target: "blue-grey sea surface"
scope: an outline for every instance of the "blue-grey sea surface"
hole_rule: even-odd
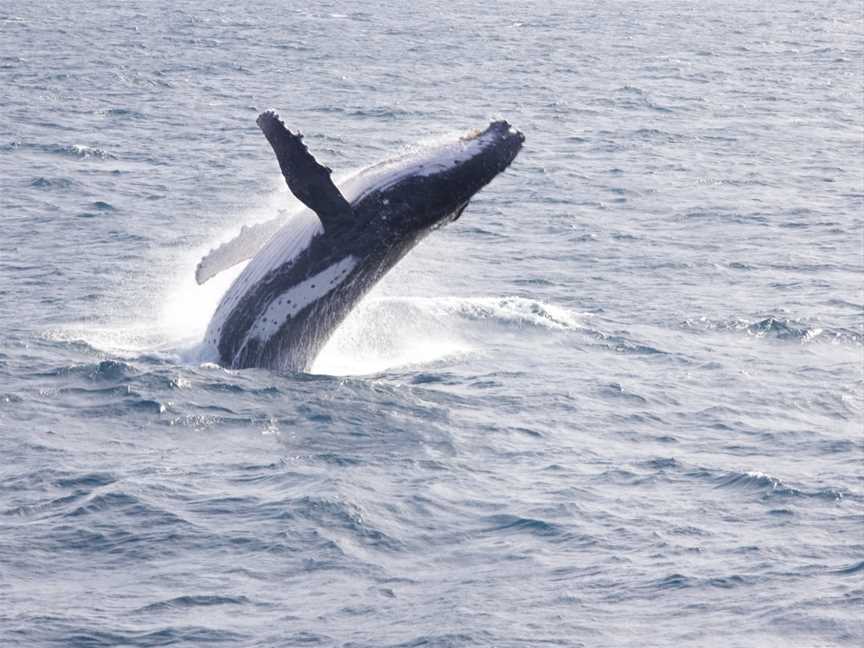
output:
[[[864,642],[864,292],[864,18],[860,2],[778,0],[538,1],[106,2],[2,0],[0,21],[0,646],[194,646],[493,647],[574,646],[861,646]],[[201,256],[248,225],[297,209],[254,118],[272,106],[339,177],[416,145],[507,119],[526,133],[526,145],[510,169],[479,194],[459,221],[428,237],[361,303],[306,375],[230,370],[197,359],[196,346],[235,269],[198,288],[192,274]]]

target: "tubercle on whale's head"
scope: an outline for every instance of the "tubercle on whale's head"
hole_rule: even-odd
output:
[[[378,193],[380,201],[393,209],[385,209],[382,218],[389,221],[390,228],[398,228],[403,234],[413,234],[441,226],[458,218],[474,195],[510,165],[520,151],[525,139],[524,135],[504,120],[491,122],[487,128],[469,133],[449,142],[418,151],[397,174],[397,178]]]
[[[524,135],[505,120],[499,120],[491,122],[485,130],[476,129],[462,136],[462,141],[469,141],[481,138],[490,134],[495,135],[500,138],[512,138],[520,146],[525,140]]]
[[[490,122],[486,129],[472,131],[460,138],[459,143],[463,148],[462,155],[456,154],[450,172],[464,183],[466,188],[472,185],[475,179],[483,186],[498,174],[507,168],[519,152],[525,140],[524,134],[504,120]],[[454,177],[447,180],[454,181]]]

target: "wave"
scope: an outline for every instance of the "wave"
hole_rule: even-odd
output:
[[[101,113],[109,117],[137,119],[143,119],[146,117],[143,113],[127,108],[112,108],[104,111]]]
[[[184,595],[150,604],[139,609],[135,612],[141,613],[160,612],[166,610],[178,610],[186,608],[208,607],[212,606],[231,605],[247,605],[251,603],[250,599],[244,596],[198,595]]]
[[[97,147],[80,144],[38,144],[24,143],[16,141],[11,141],[0,146],[0,152],[12,152],[18,149],[30,150],[53,155],[81,159],[112,160],[117,158],[117,156],[103,149]]]
[[[864,572],[864,559],[847,567],[836,570],[834,573],[838,574],[847,575],[856,574],[860,572]]]
[[[751,585],[755,580],[751,577],[738,575],[707,577],[701,577],[687,576],[679,573],[675,573],[663,578],[652,581],[645,588],[649,590],[669,590],[695,588],[712,588],[731,589],[735,587],[746,585]]]
[[[650,479],[668,479],[678,482],[681,478],[701,482],[715,489],[722,490],[736,491],[761,495],[762,499],[781,498],[799,498],[837,501],[856,496],[841,488],[829,486],[814,486],[792,485],[773,475],[757,470],[731,470],[688,465],[674,458],[656,457],[656,458],[639,462],[638,466],[651,472]],[[628,471],[618,471],[628,478],[623,481],[634,482],[637,475]],[[604,479],[608,479],[610,474],[608,471],[602,475]]]
[[[817,341],[861,346],[864,341],[862,334],[849,329],[837,327],[822,327],[808,324],[792,319],[768,314],[754,319],[733,318],[725,320],[711,320],[704,318],[684,320],[681,324],[682,328],[701,331],[742,332],[754,338],[763,338],[797,342],[805,344]]]
[[[710,482],[716,489],[728,489],[746,491],[761,494],[763,499],[778,497],[783,498],[812,498],[839,501],[845,498],[845,492],[840,489],[829,487],[810,489],[795,487],[784,483],[781,479],[760,471],[735,471],[727,472],[701,468],[685,472],[686,476]]]
[[[135,376],[138,372],[132,365],[116,360],[104,360],[97,363],[92,363],[58,367],[34,374],[39,377],[62,377],[76,375],[92,380],[119,380]]]
[[[551,537],[563,535],[562,529],[556,524],[539,519],[509,514],[497,514],[481,518],[484,528],[479,532],[497,535],[511,533],[523,533],[543,537]]]
[[[42,189],[53,188],[66,189],[77,186],[78,184],[75,180],[65,177],[59,177],[47,178],[43,176],[38,176],[31,181],[30,186],[34,188]]]
[[[92,622],[82,624],[78,618],[40,615],[29,618],[39,628],[27,634],[29,645],[50,645],[83,646],[90,648],[108,648],[121,645],[136,648],[150,648],[158,646],[181,645],[198,645],[211,644],[238,645],[248,640],[250,636],[232,631],[202,626],[166,626],[151,630],[141,630],[124,627],[117,627],[94,630]]]

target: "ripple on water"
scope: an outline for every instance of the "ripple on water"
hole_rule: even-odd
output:
[[[291,11],[251,11],[242,3],[11,3],[0,3],[2,89],[0,132],[0,646],[326,646],[430,648],[659,645],[860,646],[862,642],[861,452],[862,384],[860,28],[859,2],[733,4],[520,2],[353,2]],[[461,220],[429,236],[351,314],[311,376],[205,366],[193,347],[231,277],[195,284],[194,264],[224,233],[297,207],[254,120],[270,103],[309,135],[320,160],[347,172],[426,137],[506,117],[526,132],[526,146],[511,168],[479,193]]]
[[[233,605],[246,606],[252,604],[251,600],[244,596],[197,595],[184,595],[153,603],[138,609],[134,613],[171,612],[181,612],[188,608],[192,608]]]
[[[704,318],[685,320],[680,324],[683,329],[699,331],[743,332],[751,337],[806,344],[818,341],[858,346],[862,346],[862,336],[854,331],[836,327],[823,327],[806,324],[790,318],[768,315],[752,319],[737,318],[725,320],[712,320]]]
[[[688,471],[685,475],[689,477],[707,481],[712,484],[718,489],[727,489],[751,492],[763,495],[761,499],[786,498],[813,498],[834,501],[842,500],[846,494],[843,489],[828,487],[810,489],[794,487],[786,484],[778,478],[765,473],[752,471],[742,472],[726,472],[701,468]]]

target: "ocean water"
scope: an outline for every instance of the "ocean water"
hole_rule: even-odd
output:
[[[0,646],[521,646],[860,646],[864,640],[864,222],[864,16],[859,2],[702,1],[379,2],[30,2],[2,0],[0,15]],[[339,176],[428,140],[507,119],[526,133],[526,145],[512,167],[478,195],[460,220],[429,237],[388,276],[342,326],[308,375],[229,370],[196,361],[195,347],[235,271],[198,288],[192,274],[201,255],[247,225],[296,209],[254,117],[270,106],[306,135],[311,150]]]

